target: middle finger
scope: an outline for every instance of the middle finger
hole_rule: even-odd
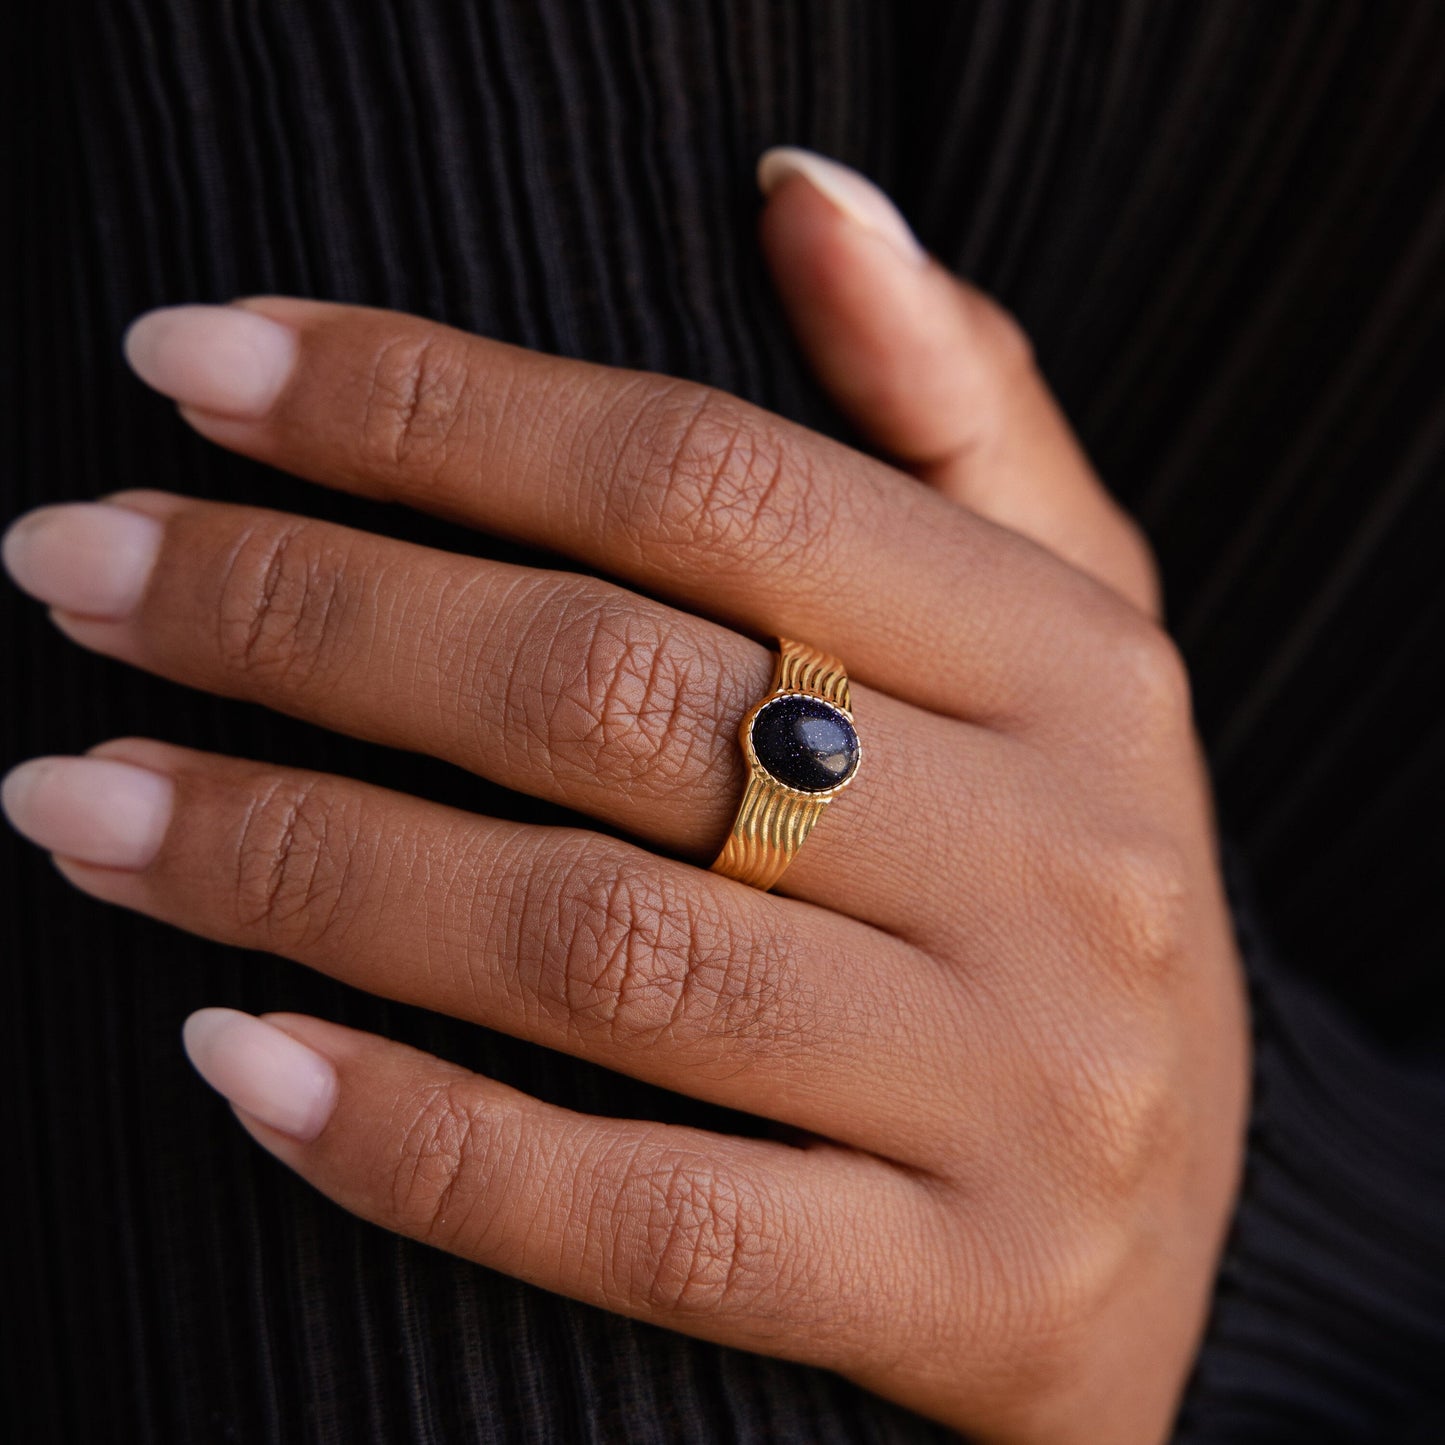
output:
[[[704,864],[717,854],[742,795],[745,767],[735,732],[740,718],[771,687],[771,652],[730,630],[594,579],[463,557],[294,516],[144,492],[106,503],[49,509],[22,523],[20,580],[61,610],[61,627],[83,644],[190,685],[257,702],[351,734],[448,759],[506,786],[570,806]],[[785,890],[922,942],[929,941],[917,902],[921,885],[977,875],[980,859],[966,857],[967,839],[987,837],[992,857],[1001,844],[998,819],[1026,811],[998,804],[1016,780],[1024,744],[860,688],[853,697],[866,757],[857,783],[838,796],[783,881]],[[109,575],[122,555],[147,569],[142,580]],[[938,780],[963,777],[969,788],[940,787]],[[923,854],[910,844],[920,836],[935,840]]]

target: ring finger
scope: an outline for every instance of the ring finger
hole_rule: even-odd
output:
[[[369,739],[446,758],[512,788],[568,805],[703,863],[717,853],[740,800],[745,770],[736,738],[737,721],[768,691],[773,662],[767,649],[725,628],[591,578],[467,558],[292,516],[144,492],[107,504],[50,508],[22,523],[6,550],[19,582],[58,610],[63,630],[83,644],[187,684],[249,700]],[[970,875],[967,840],[986,831],[994,851],[1002,844],[997,819],[1022,812],[998,806],[1001,788],[1016,785],[1024,744],[860,688],[853,700],[867,754],[858,783],[840,795],[784,880],[785,890],[917,939],[919,884]],[[920,859],[907,843],[920,835],[938,840]],[[967,776],[969,789],[939,789],[938,779]],[[967,826],[970,809],[988,810],[977,832]]]

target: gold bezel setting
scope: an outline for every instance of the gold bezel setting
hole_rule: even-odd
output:
[[[863,750],[852,711],[815,692],[798,688],[783,688],[775,690],[749,709],[739,726],[739,738],[751,773],[790,795],[813,801],[829,801],[855,781],[861,766]],[[792,787],[769,770],[758,758],[752,735],[754,721],[768,707],[778,700],[790,696],[805,697],[822,703],[847,722],[854,738],[856,750],[852,767],[841,781],[826,790],[808,790]]]
[[[851,693],[846,671],[836,658],[803,644],[781,637],[771,689],[739,722],[738,734],[747,769],[747,782],[730,835],[712,868],[717,872],[765,891],[774,887],[831,801],[855,781],[862,765],[862,745],[851,706]],[[792,695],[819,702],[844,719],[852,732],[856,756],[846,777],[825,790],[809,791],[792,786],[771,772],[758,756],[752,731],[759,715],[769,706]]]

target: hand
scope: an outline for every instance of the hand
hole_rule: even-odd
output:
[[[1129,1444],[1163,1439],[1198,1342],[1240,1167],[1247,1072],[1243,999],[1182,666],[1160,627],[1148,551],[1094,479],[1005,315],[922,256],[884,200],[852,175],[785,155],[772,160],[763,242],[797,331],[824,379],[896,469],[702,386],[534,354],[401,315],[278,297],[152,314],[130,336],[132,363],[207,438],[302,477],[524,539],[611,574],[618,583],[452,555],[298,517],[147,492],[36,512],[6,537],[10,570],[78,643],[189,684],[438,757],[613,825],[636,840],[486,819],[354,782],[133,740],[23,765],[5,783],[7,811],[79,888],[212,938],[282,954],[363,988],[495,1027],[801,1131],[802,1145],[571,1113],[392,1042],[306,1017],[203,1011],[186,1026],[191,1056],[260,1143],[346,1208],[404,1233],[574,1297],[707,1338],[827,1367],[984,1441]],[[782,633],[836,653],[849,667],[865,760],[771,895],[705,871],[728,831],[743,787],[737,721],[769,689],[771,653],[751,636]]]

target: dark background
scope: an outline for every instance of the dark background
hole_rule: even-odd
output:
[[[861,167],[891,189],[930,247],[1016,308],[1101,471],[1145,523],[1163,558],[1172,624],[1190,659],[1226,827],[1254,873],[1262,917],[1287,965],[1328,989],[1382,1048],[1424,1057],[1445,1042],[1434,978],[1442,962],[1445,762],[1435,710],[1445,629],[1441,568],[1445,439],[1445,7],[1425,3],[1082,0],[909,4],[571,0],[571,4],[84,0],[32,9],[29,44],[8,44],[10,290],[3,364],[3,511],[145,485],[263,502],[480,551],[491,543],[291,482],[204,446],[121,367],[119,333],[146,306],[271,290],[397,306],[537,347],[695,376],[842,435],[794,353],[755,252],[752,164],[767,144],[804,143]],[[703,1349],[490,1280],[349,1220],[259,1156],[183,1063],[176,1032],[192,1007],[297,1008],[396,1034],[582,1108],[699,1118],[699,1110],[583,1066],[365,997],[272,959],[228,952],[79,897],[9,832],[0,835],[0,1110],[25,1216],[5,1261],[6,1381],[44,1423],[25,1439],[330,1439],[351,1411],[376,1440],[473,1437],[547,1397],[569,1439],[708,1399],[715,1377],[747,1382],[727,1406],[741,1439],[779,1365],[698,1363]],[[51,631],[40,608],[0,589],[5,685],[0,762],[133,733],[363,776],[479,808],[538,815],[471,778],[164,684],[80,652]],[[679,1362],[666,1386],[557,1392],[556,1377],[606,1379],[620,1331]],[[913,1428],[860,1397],[854,1428],[881,1436]]]

